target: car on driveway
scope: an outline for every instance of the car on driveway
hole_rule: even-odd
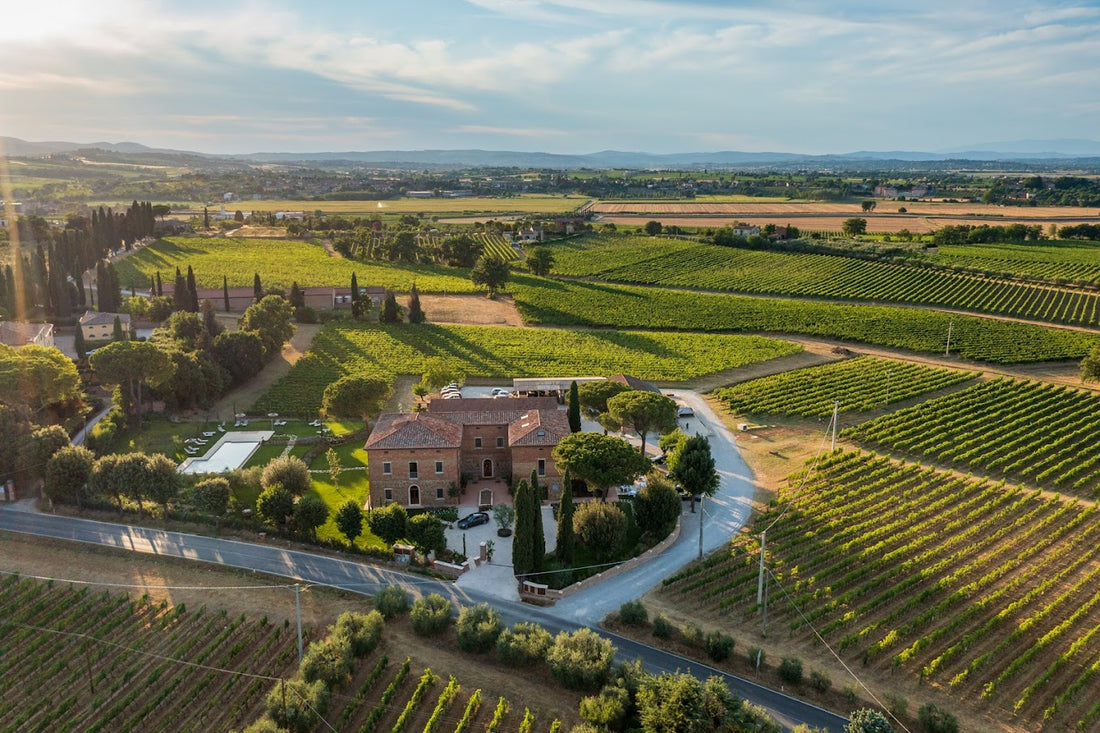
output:
[[[682,418],[688,418],[694,416],[694,412],[692,408],[688,406],[679,406],[677,413],[677,417]]]
[[[484,524],[488,524],[490,520],[489,514],[485,512],[474,512],[458,520],[457,525],[458,529],[467,529]]]

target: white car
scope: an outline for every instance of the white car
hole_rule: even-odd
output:
[[[677,413],[677,418],[689,418],[694,416],[694,412],[692,408],[688,406],[679,406]]]
[[[498,387],[492,389],[491,392],[492,396],[497,397],[505,397],[510,396],[511,392],[510,390],[503,388]]]

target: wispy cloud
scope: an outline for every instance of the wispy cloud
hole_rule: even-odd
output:
[[[456,128],[455,132],[467,134],[496,135],[501,135],[513,137],[526,137],[537,138],[554,137],[566,135],[565,131],[545,128],[516,128],[482,125],[462,125]]]

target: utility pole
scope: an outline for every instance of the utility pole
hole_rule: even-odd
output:
[[[302,623],[301,625],[300,594],[300,584],[295,584],[294,588],[295,592],[296,611],[297,621],[297,640],[299,665],[301,664],[303,656]]]
[[[757,607],[762,607],[763,601],[765,550],[766,538],[766,529],[761,534],[761,549],[759,565]]]
[[[763,604],[762,633],[763,638],[767,638],[767,612],[768,590],[768,586],[770,583],[770,579],[766,579],[765,584]]]
[[[703,560],[703,526],[704,506],[705,494],[700,495],[699,511],[700,515],[699,520],[699,539],[698,560]]]
[[[949,356],[953,327],[953,320],[949,322],[949,327],[947,335],[947,343],[945,351],[945,356]]]
[[[834,409],[832,419],[832,432],[831,451],[835,453],[836,447],[837,429],[839,410],[839,401],[834,401]]]

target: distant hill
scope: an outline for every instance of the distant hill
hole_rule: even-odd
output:
[[[1080,139],[1048,140],[1027,140],[969,145],[966,150],[941,152],[909,151],[856,151],[851,153],[818,155],[776,152],[719,151],[660,154],[608,150],[585,154],[559,154],[540,152],[485,150],[430,150],[339,151],[306,153],[264,152],[218,156],[194,152],[155,148],[132,142],[110,143],[106,142],[78,143],[57,141],[31,142],[9,137],[0,137],[4,152],[11,157],[30,157],[95,149],[125,155],[175,155],[223,162],[316,165],[343,162],[364,165],[450,169],[478,167],[568,169],[586,168],[595,169],[664,169],[796,166],[836,168],[846,165],[863,168],[953,161],[1010,162],[1048,162],[1063,163],[1087,159],[1090,165],[1100,164],[1100,142]]]

